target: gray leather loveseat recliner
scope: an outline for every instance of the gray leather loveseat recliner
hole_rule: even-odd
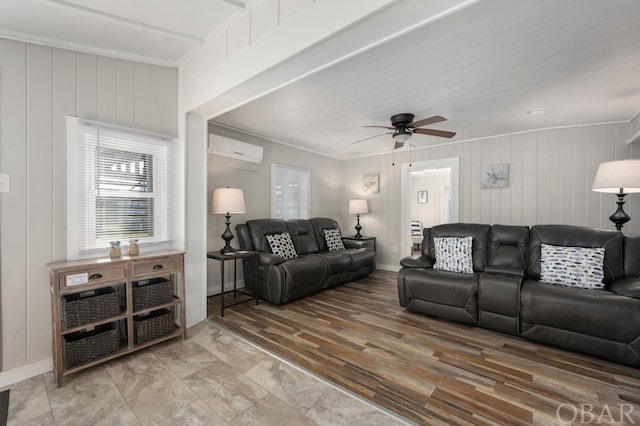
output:
[[[257,291],[260,297],[274,304],[282,304],[352,280],[366,276],[375,270],[375,253],[364,241],[343,240],[344,250],[329,250],[325,236],[325,230],[340,230],[338,223],[331,218],[314,218],[284,221],[279,219],[265,219],[251,220],[236,226],[240,249],[259,252],[257,258],[250,258],[243,261],[243,270],[246,287],[253,293]],[[286,259],[273,253],[268,236],[285,234],[289,234],[298,257]]]
[[[421,256],[403,258],[398,276],[399,304],[412,311],[523,336],[536,341],[592,355],[630,366],[640,367],[640,236],[625,235],[620,232],[565,225],[507,226],[506,225],[461,224],[441,225],[425,229]],[[541,282],[541,248],[543,244],[557,247],[604,248],[602,288],[596,289],[571,287]],[[469,273],[448,272],[434,269],[435,257],[435,238],[471,237],[473,272]]]

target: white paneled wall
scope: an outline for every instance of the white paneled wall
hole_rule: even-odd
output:
[[[65,259],[66,253],[66,142],[65,118],[68,114],[177,136],[177,69],[144,64],[13,41],[0,39],[0,172],[11,176],[11,192],[0,194],[0,268],[2,303],[2,371],[49,359],[51,355],[51,334],[49,281],[46,263]]]
[[[637,118],[630,123],[609,124],[537,131],[457,143],[378,156],[374,156],[344,161],[342,165],[345,188],[344,201],[357,195],[369,199],[370,214],[361,217],[364,234],[377,236],[378,260],[382,267],[396,269],[401,255],[392,249],[400,245],[400,164],[415,161],[460,157],[460,221],[467,222],[534,225],[552,223],[580,225],[608,229],[615,229],[607,217],[615,211],[615,197],[611,194],[593,193],[591,188],[598,165],[605,161],[640,157],[640,144],[627,144],[639,126]],[[501,189],[480,189],[481,164],[510,163],[510,187]],[[633,219],[623,228],[627,233],[640,234],[640,194],[629,195],[626,209]],[[380,194],[361,195],[362,175],[380,173]],[[351,218],[343,214],[343,221],[350,223]]]

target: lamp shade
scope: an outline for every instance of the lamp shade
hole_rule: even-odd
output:
[[[245,203],[242,189],[232,188],[219,188],[214,190],[212,200],[212,214],[244,213],[246,212]]]
[[[354,199],[349,201],[349,214],[364,214],[368,213],[368,208],[367,201],[363,199]]]
[[[612,193],[635,193],[640,192],[640,160],[620,160],[601,163],[598,168],[593,185],[592,190],[597,192]]]

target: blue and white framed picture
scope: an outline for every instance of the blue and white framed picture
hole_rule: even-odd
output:
[[[481,165],[481,189],[492,188],[509,188],[509,163],[502,163],[500,164]]]

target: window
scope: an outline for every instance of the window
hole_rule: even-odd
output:
[[[170,189],[172,145],[170,137],[70,117],[67,122],[68,140],[67,188],[68,192],[68,257],[73,258],[80,254],[107,249],[110,241],[119,240],[126,244],[131,239],[138,239],[140,244],[170,242]]]
[[[272,198],[271,217],[288,220],[291,219],[304,219],[309,218],[310,178],[310,171],[306,169],[301,169],[283,165],[276,164],[272,164]]]

